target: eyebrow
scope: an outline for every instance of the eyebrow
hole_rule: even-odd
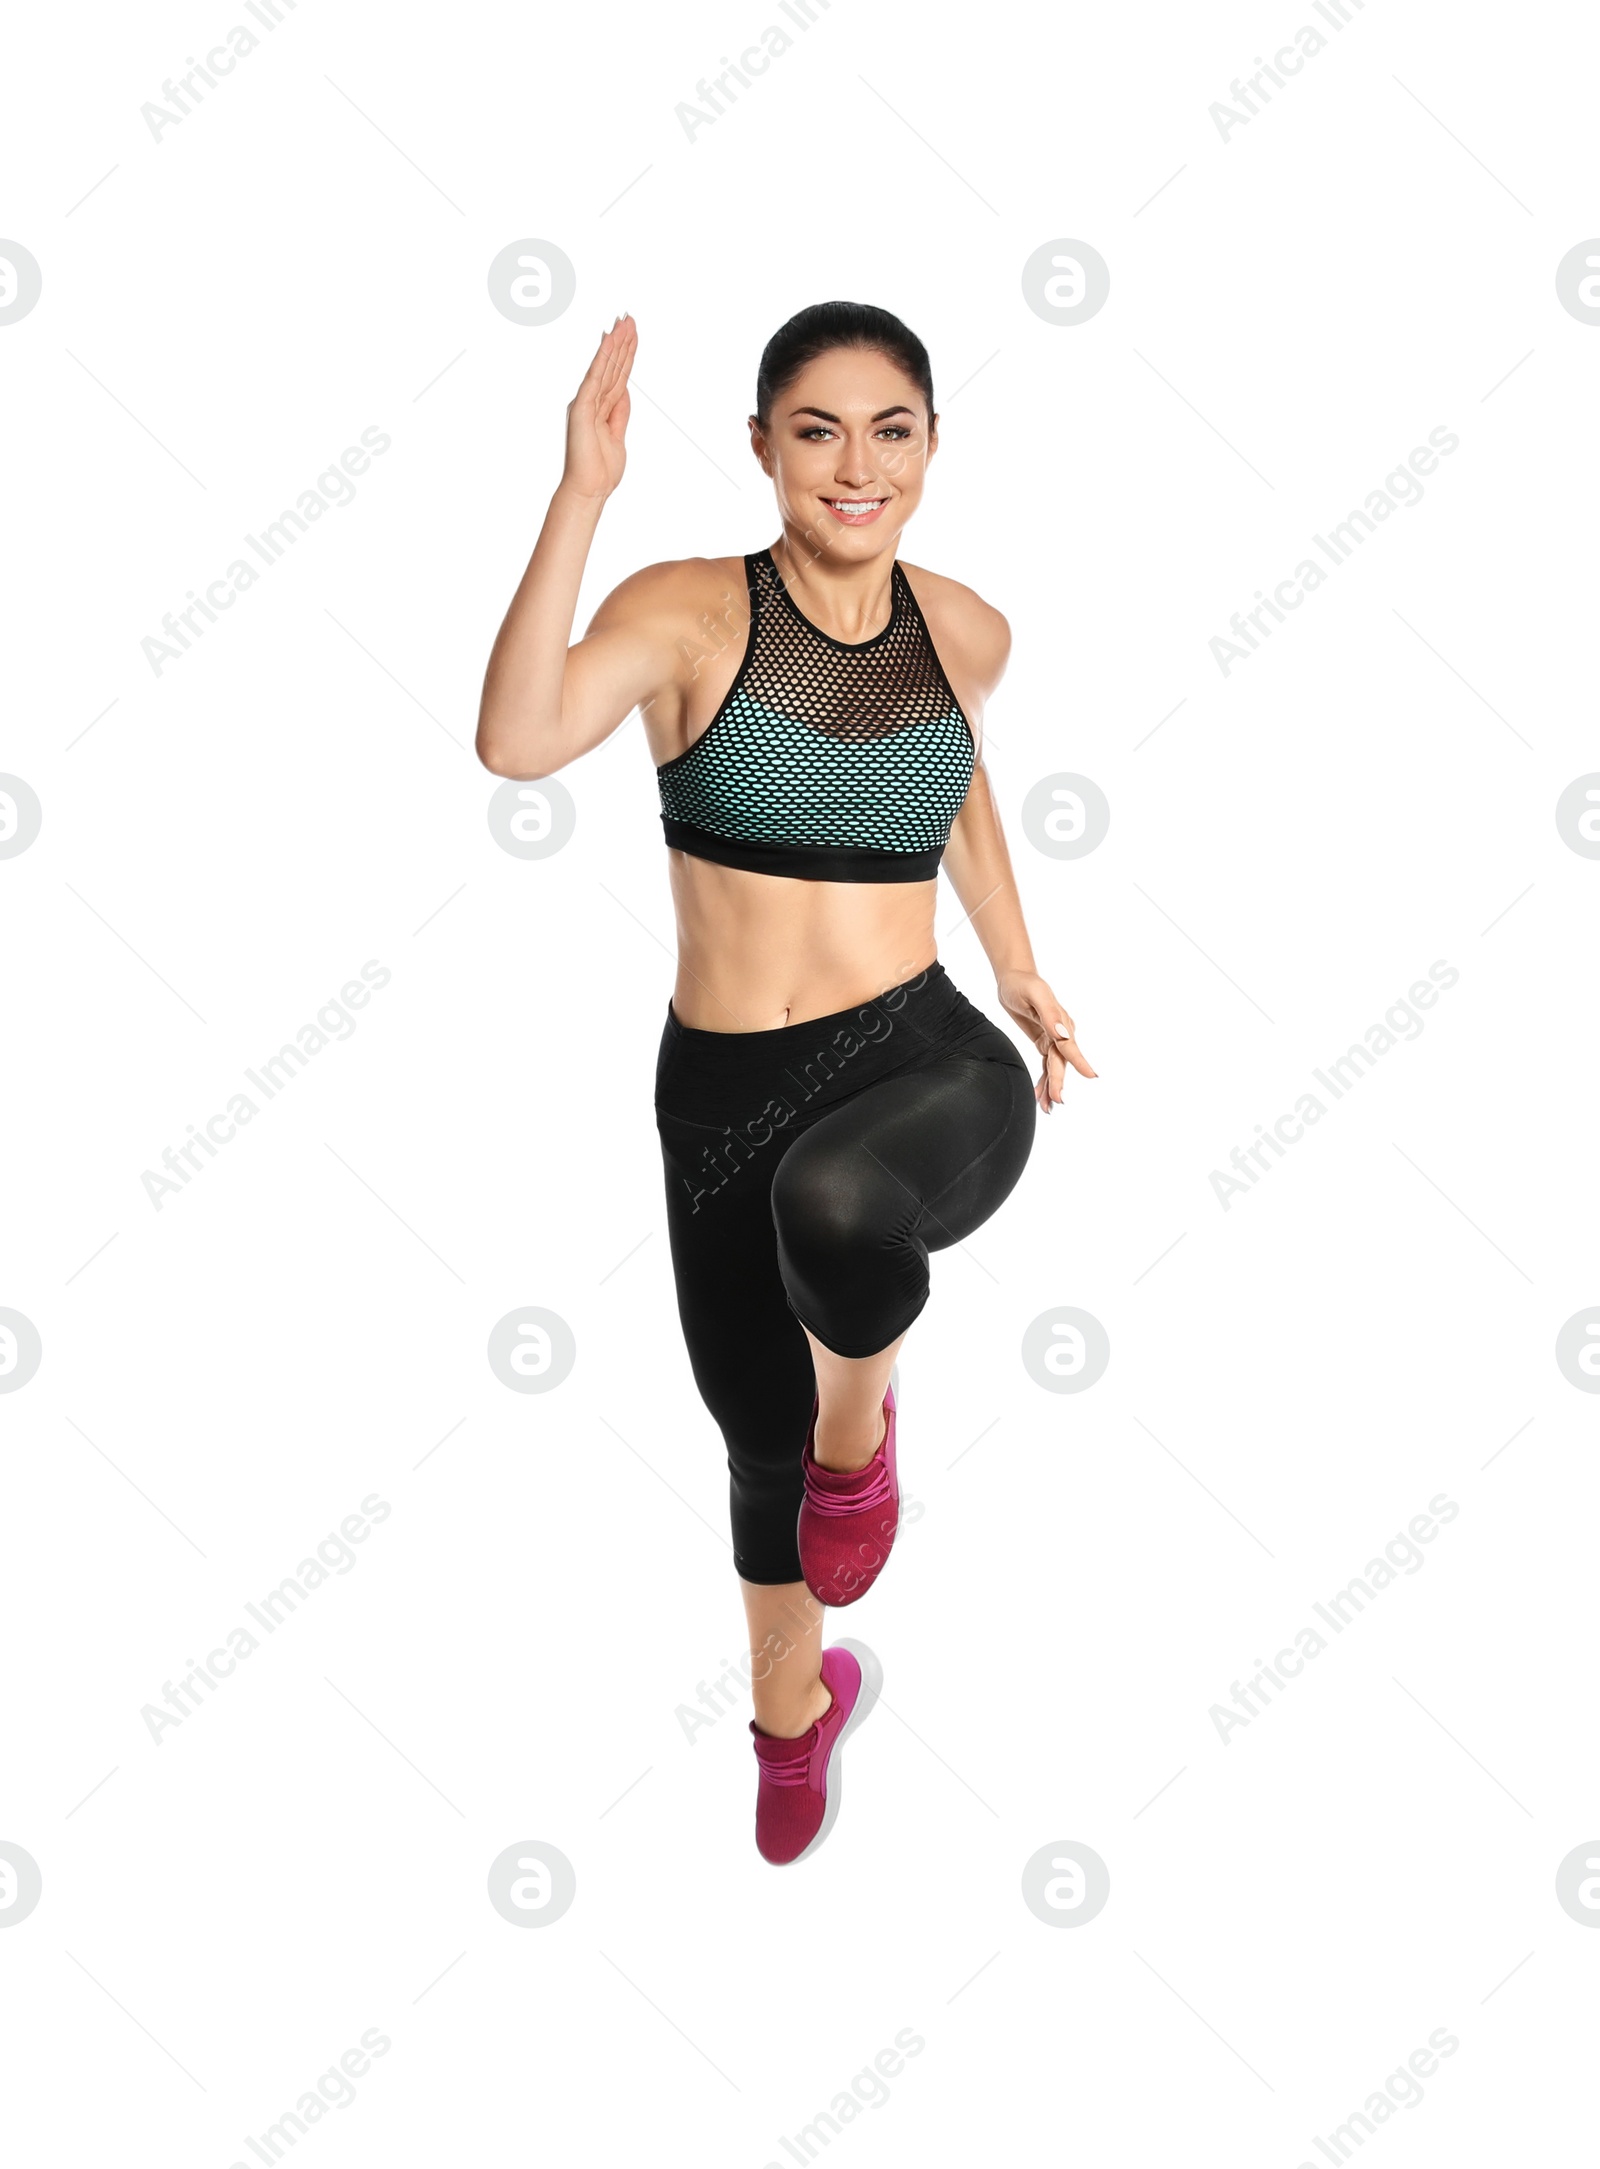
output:
[[[801,407],[791,411],[791,417],[804,414],[811,414],[822,420],[842,426],[839,416],[814,407]],[[909,415],[914,421],[917,417],[910,408],[903,405],[897,405],[878,412],[870,418],[874,423],[900,415]]]

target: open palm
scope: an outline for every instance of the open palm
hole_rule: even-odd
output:
[[[630,410],[628,380],[637,344],[637,327],[631,315],[618,318],[603,336],[568,411],[564,485],[581,495],[607,498],[619,485],[625,466],[625,433]]]

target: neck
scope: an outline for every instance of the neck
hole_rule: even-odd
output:
[[[831,559],[810,535],[786,525],[779,541],[772,545],[769,554],[788,591],[805,617],[837,640],[858,643],[886,627],[892,614],[896,538],[891,537],[873,557],[844,564]]]

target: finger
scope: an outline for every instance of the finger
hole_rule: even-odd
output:
[[[622,362],[622,341],[618,326],[614,325],[604,336],[605,354],[604,364],[596,390],[597,403],[602,405],[613,391],[618,380]]]
[[[603,335],[575,395],[575,402],[593,396],[602,381],[607,361],[609,357],[607,343],[610,336],[609,332]]]
[[[631,319],[624,318],[619,327],[613,357],[613,367],[607,390],[613,399],[626,390],[637,347],[637,338]]]
[[[1058,1039],[1055,1044],[1045,1047],[1045,1078],[1050,1099],[1058,1101],[1067,1078],[1067,1065],[1071,1064],[1086,1076],[1092,1076],[1096,1072],[1087,1068],[1078,1051],[1078,1044]]]
[[[1054,1037],[1051,1052],[1057,1052],[1081,1074],[1087,1077],[1093,1077],[1097,1074],[1084,1058],[1075,1038],[1075,1025],[1072,1019],[1063,1012],[1060,1021],[1053,1027]]]
[[[627,381],[625,364],[618,357],[614,357],[612,365],[596,396],[596,418],[602,422],[607,419],[618,400],[626,395]]]
[[[631,319],[624,319],[619,331],[616,353],[617,370],[616,379],[619,384],[626,386],[637,350],[637,334]]]

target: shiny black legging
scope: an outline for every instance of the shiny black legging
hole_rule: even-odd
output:
[[[801,1496],[801,1457],[816,1384],[806,1328],[826,1347],[847,1358],[876,1354],[908,1329],[929,1298],[929,1253],[963,1240],[997,1209],[1018,1182],[1032,1147],[1038,1111],[1030,1071],[1013,1041],[960,993],[939,964],[857,1008],[766,1031],[711,1031],[683,1026],[669,1004],[656,1068],[655,1107],[664,1163],[668,1225],[679,1312],[696,1387],[726,1441],[735,1568],[746,1581],[773,1585],[802,1579],[795,1535]]]

